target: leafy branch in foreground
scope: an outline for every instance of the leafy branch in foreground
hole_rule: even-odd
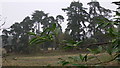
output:
[[[76,46],[79,46],[82,42],[83,41],[78,41],[78,42],[71,40],[64,40],[61,42],[66,44],[63,46],[63,49],[67,49],[65,50],[70,49],[74,49],[78,47]]]
[[[81,54],[78,56],[71,56],[66,58],[68,59],[64,59],[64,63],[62,58],[59,58],[59,62],[61,62],[58,64],[61,64],[65,66],[66,65],[79,66],[93,65],[95,65],[107,63],[111,62],[115,60],[116,60],[116,59],[118,56],[120,54],[115,52],[119,50],[116,50],[118,49],[112,48],[109,50],[108,51],[108,47],[104,48],[100,46],[96,49],[92,49],[88,48],[86,49],[90,52],[86,54],[85,55]],[[101,58],[102,56],[103,55],[98,56],[97,54],[101,54],[103,51],[107,53],[103,53],[107,55],[108,53],[111,57],[111,59],[105,61],[101,60],[100,56]],[[91,61],[91,60],[95,63],[90,63]],[[97,62],[94,62],[95,61]]]
[[[31,44],[31,45],[44,43],[44,42],[49,41],[53,41],[54,40],[54,36],[58,33],[54,31],[58,28],[56,28],[56,24],[52,24],[52,27],[50,27],[46,28],[43,32],[39,33],[39,35],[36,34],[32,32],[28,32],[29,35],[33,35],[35,37],[33,38],[28,42]]]
[[[111,62],[117,59],[119,62],[120,60],[119,58],[120,54],[120,47],[119,49],[120,41],[120,34],[119,29],[118,29],[118,31],[116,27],[111,27],[113,28],[106,29],[107,33],[107,35],[112,37],[113,39],[108,41],[111,41],[108,43],[111,43],[109,47],[107,45],[106,47],[104,46],[102,47],[100,46],[96,49],[92,49],[88,48],[86,49],[91,52],[88,54],[87,55],[87,61],[89,61],[88,58],[89,57],[91,56],[88,56],[89,54],[93,54],[91,60],[92,58],[94,62],[95,58],[99,61],[96,63],[91,63],[93,64],[89,63],[85,62],[87,63],[82,63],[84,62],[83,59],[84,57],[85,59],[85,57],[81,55],[80,56],[68,57],[74,61],[74,62],[69,61],[68,65],[69,64],[71,64],[75,66],[86,65],[97,65]],[[116,24],[116,26],[120,25],[120,22],[112,22],[110,21],[106,23],[107,22],[101,21],[101,23],[99,23],[98,27],[106,27],[110,25],[111,25],[115,26]],[[102,60],[98,57],[100,56],[96,56],[97,54],[101,54],[103,51],[110,55],[111,57],[112,58],[106,61],[100,61]],[[78,61],[78,59],[82,60],[82,61]],[[92,45],[87,46],[89,47]],[[120,26],[118,27],[119,28]]]

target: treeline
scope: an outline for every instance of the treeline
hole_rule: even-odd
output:
[[[67,27],[65,30],[65,32],[63,32],[61,27],[61,23],[64,23],[64,18],[63,16],[58,14],[55,18],[53,16],[49,16],[48,13],[46,13],[43,11],[36,10],[32,15],[31,17],[27,16],[22,22],[16,22],[15,24],[11,25],[10,29],[5,29],[1,32],[3,33],[2,37],[3,47],[7,49],[6,50],[14,52],[21,53],[27,53],[36,52],[42,50],[48,50],[48,48],[52,48],[52,50],[56,50],[62,48],[62,47],[67,44],[63,42],[63,40],[72,41],[83,41],[81,44],[85,46],[77,46],[80,47],[85,47],[86,44],[97,43],[102,43],[107,42],[112,38],[107,35],[107,31],[106,30],[115,26],[111,25],[110,25],[104,28],[105,27],[99,27],[99,25],[97,25],[101,23],[101,20],[106,23],[111,21],[113,20],[109,20],[113,17],[112,15],[112,11],[103,7],[98,3],[100,2],[93,1],[88,3],[86,3],[90,6],[87,8],[83,7],[83,4],[80,2],[71,2],[70,6],[66,8],[62,8],[63,11],[66,12],[67,18]],[[55,24],[57,29],[56,28],[57,33],[58,34],[54,36],[55,38],[55,40],[53,41],[47,41],[41,44],[37,45],[30,45],[29,41],[33,38],[35,37],[30,35],[29,36],[29,32],[33,32],[34,34],[38,35],[46,30],[46,28],[54,27],[53,26],[53,24]],[[11,43],[13,44],[9,44],[9,40]],[[48,34],[48,32],[45,33]],[[11,37],[11,41],[10,39]]]

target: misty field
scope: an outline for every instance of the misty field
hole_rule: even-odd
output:
[[[14,54],[10,54],[9,57],[8,55],[6,59],[7,59],[5,62],[3,58],[3,66],[50,66],[48,65],[53,66],[60,66],[62,65],[58,64],[58,60],[59,62],[58,58],[62,58],[67,59],[67,57],[74,56],[80,56],[78,55],[82,53],[76,52],[64,52],[60,51],[62,52],[58,51],[53,52],[51,51],[46,51],[48,52],[33,54],[29,55],[25,55],[21,54],[22,55],[18,54],[20,55]],[[105,61],[111,59],[111,58],[108,54],[104,53],[103,53],[96,55],[100,57],[98,58],[101,59],[103,61]],[[118,65],[117,61],[114,61],[107,63],[101,65],[114,66],[118,66]],[[93,63],[97,63],[99,61],[97,60],[93,59],[88,61],[88,64],[89,62],[90,64],[92,60],[92,64]],[[92,54],[89,54],[90,57]]]

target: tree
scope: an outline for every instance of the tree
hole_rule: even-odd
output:
[[[62,15],[58,15],[57,15],[55,20],[55,18],[51,16],[50,18],[49,16],[51,23],[50,21],[50,26],[52,29],[54,23],[55,25],[55,30],[50,32],[54,34],[54,43],[53,41],[55,50],[57,50],[57,47],[58,49],[61,41],[60,37],[62,34],[62,28],[60,24],[64,21],[64,17]],[[60,23],[59,24],[59,22],[60,22]]]
[[[47,14],[46,14],[42,11],[36,10],[32,15],[32,19],[35,24],[36,22],[35,28],[38,27],[36,30],[36,33],[39,33],[40,31],[40,24],[45,24],[41,22],[44,20],[42,19],[46,19]],[[47,22],[46,21],[46,23],[47,23]]]
[[[21,45],[19,45],[19,40],[22,30],[21,25],[17,22],[11,26],[10,29],[10,34],[13,38],[12,39],[12,47],[14,52],[18,52],[19,49],[17,48]]]
[[[2,38],[2,42],[4,45],[5,46],[9,45],[8,44],[8,32],[5,28],[2,32],[3,33]]]
[[[108,37],[106,35],[107,32],[106,30],[114,26],[112,25],[110,25],[104,28],[102,27],[98,27],[98,23],[102,23],[101,22],[100,20],[104,20],[104,22],[108,23],[106,22],[110,22],[110,20],[109,20],[111,16],[110,13],[112,13],[111,10],[107,9],[105,9],[105,8],[100,6],[99,2],[95,1],[90,2],[88,3],[89,7],[89,19],[88,32],[89,35],[94,38],[99,42],[105,42],[105,41]],[[105,35],[107,37],[106,39],[105,37]],[[103,38],[105,39],[103,40],[102,41]],[[107,42],[109,40],[108,38]]]
[[[45,33],[45,35],[49,34],[53,34],[54,35],[54,39],[56,39],[52,42],[50,41],[49,43],[48,41],[44,43],[46,45],[43,45],[45,48],[46,51],[48,48],[48,47],[52,47],[52,49],[55,48],[55,50],[58,48],[60,43],[59,38],[62,33],[62,29],[60,24],[64,21],[64,17],[60,15],[57,15],[55,19],[53,16],[51,16],[44,18],[42,22],[43,26],[42,29],[43,27],[43,32],[44,30],[45,32],[46,28],[52,28],[52,30]],[[53,30],[54,27],[55,30]],[[60,23],[59,24],[59,22],[60,22]],[[53,25],[54,24],[56,25]]]
[[[12,36],[12,46],[11,47],[14,52],[16,52],[20,53],[20,52],[24,53],[29,51],[29,48],[27,51],[26,47],[27,48],[29,44],[29,40],[30,36],[29,37],[28,32],[31,32],[33,30],[33,26],[34,24],[32,20],[31,21],[30,17],[27,16],[22,22],[18,23],[17,22],[10,27],[9,36]]]
[[[21,22],[20,23],[22,29],[19,39],[20,48],[19,46],[20,51],[27,52],[29,52],[28,45],[29,47],[29,41],[30,35],[29,37],[28,32],[31,32],[33,30],[33,26],[34,24],[32,20],[31,21],[30,17],[26,16],[28,17],[24,17],[26,18]],[[26,48],[27,48],[27,49],[26,50]]]
[[[66,32],[70,32],[68,33],[72,36],[73,40],[78,41],[82,40],[86,38],[86,34],[85,30],[87,26],[86,25],[85,23],[88,22],[88,14],[86,10],[85,9],[87,8],[84,8],[82,3],[78,2],[72,2],[69,7],[68,7],[64,9],[62,9],[62,10],[67,12],[68,20],[67,18],[68,24],[66,25],[68,25],[66,29]]]

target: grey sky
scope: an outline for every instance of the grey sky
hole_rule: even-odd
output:
[[[7,17],[6,22],[6,24],[1,28],[6,28],[10,27],[13,23],[17,22],[21,22],[26,16],[30,16],[35,10],[42,10],[46,13],[50,13],[48,14],[51,15],[55,17],[55,16],[59,14],[65,16],[66,16],[65,12],[62,11],[61,8],[65,8],[69,6],[72,1],[78,1],[78,0],[1,0],[0,7],[1,8],[3,9],[0,9],[0,15],[2,15],[3,19],[2,17],[3,21],[0,22],[0,26],[3,22],[5,17]],[[119,1],[117,0],[96,0],[100,2],[101,6],[103,6],[107,8],[115,10],[117,6],[113,4],[110,3],[114,1]],[[92,0],[79,0],[81,2],[82,2],[85,7],[87,7],[87,3],[91,1]],[[66,27],[66,20],[63,24],[62,22],[62,28],[65,29]],[[1,35],[1,31],[0,33]]]

